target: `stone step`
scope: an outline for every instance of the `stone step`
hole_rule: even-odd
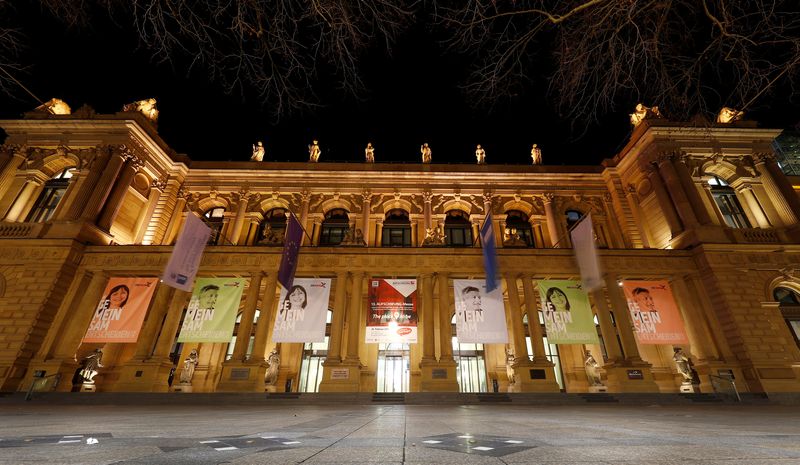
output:
[[[401,404],[405,402],[405,393],[373,393],[372,398],[372,402],[397,403]]]
[[[479,402],[512,402],[512,398],[508,394],[504,393],[481,393],[476,395]]]
[[[618,403],[620,400],[609,394],[601,393],[594,393],[590,394],[580,394],[580,397],[586,400],[586,402],[593,403]]]

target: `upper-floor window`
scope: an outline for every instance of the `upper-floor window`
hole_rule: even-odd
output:
[[[751,227],[750,223],[747,218],[736,195],[735,190],[728,185],[725,181],[713,175],[707,182],[711,188],[711,192],[716,204],[720,211],[727,225],[733,228],[747,228]]]
[[[453,247],[467,247],[472,246],[473,242],[472,231],[471,224],[467,213],[459,210],[451,210],[447,212],[445,220],[445,237],[446,245]]]
[[[579,222],[583,215],[580,211],[572,210],[568,210],[565,212],[566,222],[568,230],[571,230],[573,226]]]
[[[795,340],[796,344],[800,347],[800,297],[797,292],[787,287],[776,287],[773,292],[773,296],[776,301],[780,303],[780,308],[782,315],[786,322]]]
[[[349,227],[349,216],[347,211],[341,208],[337,208],[329,211],[325,214],[325,218],[323,222],[319,241],[319,245],[339,245],[344,238]]]
[[[69,185],[69,180],[72,176],[72,168],[62,171],[46,182],[41,193],[35,203],[26,220],[28,222],[45,222],[50,220],[63,197]]]
[[[282,244],[286,229],[288,209],[280,208],[273,208],[266,213],[259,229],[257,243],[265,245],[278,245]]]
[[[511,210],[506,213],[506,223],[505,227],[503,245],[508,247],[521,246],[526,246],[531,247],[535,246],[535,242],[531,225],[527,216],[524,212],[516,210]]]
[[[387,212],[383,223],[382,238],[382,247],[411,247],[411,227],[408,212],[401,209],[394,209]]]
[[[222,233],[225,209],[222,207],[216,207],[208,210],[203,215],[206,223],[211,229],[211,234],[207,243],[209,245],[216,245],[222,242],[221,232]]]

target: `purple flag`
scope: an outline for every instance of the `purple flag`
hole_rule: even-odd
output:
[[[172,287],[186,291],[191,291],[204,249],[211,233],[210,228],[199,218],[194,213],[189,213],[182,230],[177,240],[167,265],[162,276],[163,283]]]
[[[489,212],[485,219],[484,224],[480,231],[481,242],[482,244],[483,259],[486,278],[486,292],[491,292],[498,287],[497,276],[497,264],[495,238],[492,221],[492,216]]]
[[[302,241],[304,230],[294,214],[290,214],[284,240],[284,247],[281,262],[278,273],[278,280],[285,289],[289,290],[292,286],[296,269],[300,245]]]

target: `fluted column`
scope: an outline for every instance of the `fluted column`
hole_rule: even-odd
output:
[[[544,335],[541,326],[536,302],[537,296],[534,290],[531,276],[526,274],[522,276],[523,284],[523,288],[525,304],[525,309],[528,320],[528,326],[533,350],[534,362],[542,362],[547,361],[543,339]]]
[[[609,273],[605,278],[607,290],[614,312],[620,337],[626,357],[626,360],[636,362],[642,361],[636,341],[634,333],[633,324],[628,306],[627,301],[621,288],[617,282],[617,277]]]
[[[642,212],[639,199],[634,185],[629,185],[626,191],[626,200],[628,201],[634,221],[639,231],[643,247],[650,248],[653,241],[649,231],[646,226],[643,212]]]
[[[45,182],[37,176],[28,175],[25,185],[6,215],[4,220],[9,222],[24,221],[27,214],[35,201],[35,194]]]
[[[231,195],[238,195],[238,204],[232,227],[230,228],[230,232],[228,239],[233,245],[237,245],[239,241],[244,223],[246,213],[250,194],[248,191],[243,190],[237,194],[235,193]]]
[[[110,156],[110,158],[86,202],[86,205],[77,205],[83,208],[80,218],[89,221],[95,220],[105,204],[108,197],[115,183],[125,161],[130,154],[124,148],[114,147]]]
[[[622,353],[618,342],[617,335],[607,302],[602,289],[591,292],[596,309],[598,320],[605,345],[606,353],[609,363],[615,363],[623,360]]]
[[[94,315],[94,312],[100,300],[103,296],[108,277],[104,272],[100,271],[93,272],[88,285],[85,290],[82,291],[82,295],[77,306],[73,308],[71,318],[69,318],[69,325],[65,327],[64,332],[61,336],[54,351],[54,359],[72,359],[75,355]]]
[[[122,203],[130,185],[135,175],[143,165],[141,159],[131,156],[125,165],[117,182],[113,187],[107,201],[104,206],[100,217],[96,226],[105,231],[109,231],[120,210]]]
[[[800,199],[783,173],[781,172],[776,163],[774,157],[771,153],[758,153],[753,155],[756,166],[761,175],[761,180],[770,199],[773,203],[781,218],[787,226],[796,224],[800,215]]]
[[[341,345],[344,328],[344,319],[347,285],[347,272],[339,271],[336,275],[336,282],[334,306],[332,317],[331,326],[326,363],[341,363]]]
[[[252,354],[249,361],[256,362],[263,362],[265,359],[266,346],[274,324],[276,309],[275,305],[277,288],[277,272],[270,272],[266,278],[266,282],[261,301],[261,314],[256,329]]]
[[[429,363],[435,361],[434,315],[433,292],[432,276],[429,274],[424,274],[419,277],[422,290],[422,302],[421,314],[423,334],[422,341],[422,363]]]
[[[674,238],[682,232],[683,228],[673,203],[665,188],[665,184],[656,167],[652,166],[647,169],[648,174],[647,177],[654,191],[670,231],[670,237]]]
[[[162,283],[159,283],[150,309],[139,336],[133,358],[133,360],[144,360],[150,356],[155,342],[155,338],[167,310],[169,303],[173,296],[175,289]]]
[[[424,204],[423,208],[424,222],[424,227],[426,231],[432,227],[432,208],[431,204],[432,200],[432,193],[429,191],[424,191],[422,195],[423,200]]]
[[[370,235],[369,220],[371,207],[371,203],[372,193],[368,191],[362,192],[362,209],[361,228],[363,236],[366,246],[370,246]]]
[[[152,358],[157,360],[162,359],[166,359],[169,355],[177,333],[179,324],[184,310],[191,296],[190,292],[179,290],[176,289],[171,300],[161,331],[157,340]]]
[[[546,217],[547,226],[550,242],[547,246],[557,248],[562,246],[559,236],[559,230],[554,208],[554,202],[555,196],[549,192],[542,195],[542,200]]]
[[[515,364],[529,361],[523,323],[522,318],[516,276],[512,274],[507,274],[504,276],[509,306],[509,315],[511,322],[511,328],[513,336],[515,360]]]
[[[136,229],[136,233],[134,241],[135,244],[141,244],[156,207],[158,203],[162,193],[166,186],[166,182],[162,180],[152,180],[147,202],[144,211],[137,221]]]
[[[27,157],[27,147],[23,146],[19,147],[8,147],[12,154],[9,160],[0,171],[0,198],[4,197],[7,193],[8,190],[17,171]]]
[[[364,276],[364,272],[352,272],[351,298],[348,308],[348,346],[346,360],[353,362],[359,362],[359,352],[358,354],[360,320],[362,293],[362,289]]]
[[[691,208],[696,218],[701,225],[706,225],[711,223],[711,217],[708,210],[705,206],[695,184],[686,162],[688,156],[684,153],[674,158],[673,163],[679,181],[685,193]]]
[[[666,185],[668,194],[685,228],[691,228],[697,226],[699,223],[697,219],[681,183],[678,178],[678,174],[672,162],[674,156],[670,153],[660,155],[657,163],[658,169]]]
[[[439,294],[438,309],[440,333],[440,362],[450,363],[454,362],[453,355],[451,329],[451,319],[450,310],[451,304],[448,272],[438,272],[437,277]]]
[[[246,352],[248,347],[259,296],[262,276],[262,272],[256,272],[251,274],[249,286],[246,297],[245,304],[240,321],[237,333],[237,337],[232,356],[232,361],[244,361],[246,357]]]

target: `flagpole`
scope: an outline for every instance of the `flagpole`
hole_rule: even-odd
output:
[[[300,226],[306,238],[307,236],[309,243],[309,244],[313,246],[313,241],[311,237],[307,232],[304,227],[302,223],[296,216],[293,212],[289,211],[289,213],[297,222]],[[287,231],[288,233],[288,228]]]
[[[556,248],[557,245],[560,244],[563,239],[570,234],[572,230],[582,222],[588,215],[588,213],[585,213],[571,226],[567,229],[566,233],[561,235],[558,237],[558,241],[552,245],[552,248]]]

